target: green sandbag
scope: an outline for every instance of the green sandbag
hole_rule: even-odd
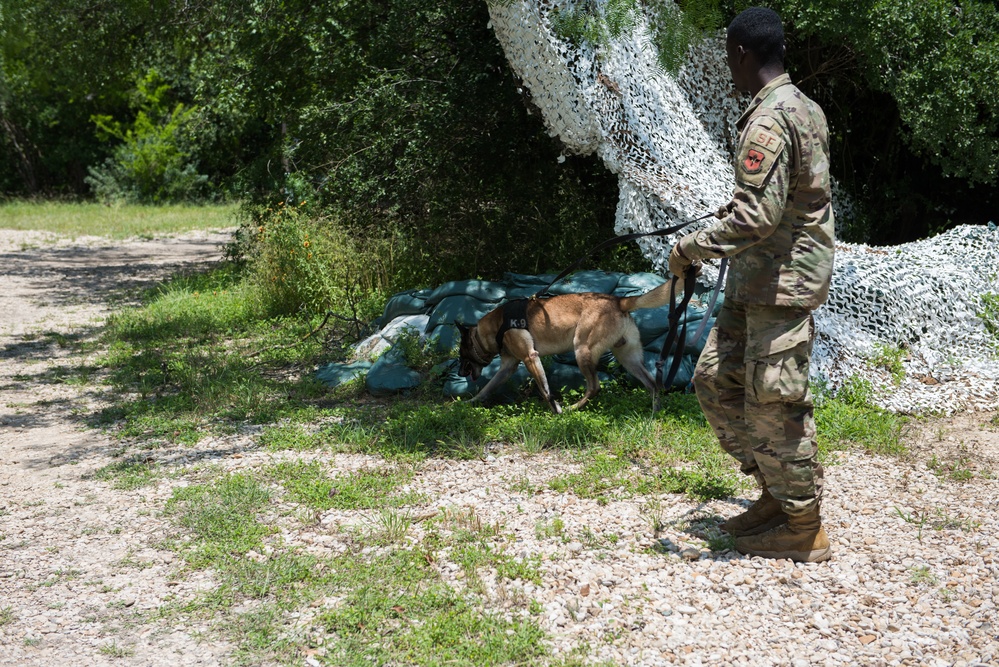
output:
[[[668,330],[669,324],[668,318],[669,314],[669,309],[667,305],[664,307],[651,309],[642,309],[634,311],[631,314],[639,329],[641,342],[643,347],[649,345],[652,341],[661,336]]]
[[[503,276],[503,282],[508,285],[508,289],[511,288],[536,286],[539,288],[547,284],[556,277],[557,274],[547,274],[535,275],[506,272]]]
[[[653,273],[638,273],[634,274],[622,274],[613,293],[618,296],[634,296],[643,294],[657,287],[666,282],[665,278]]]
[[[434,352],[448,352],[457,349],[461,339],[459,330],[456,326],[445,324],[441,324],[433,330],[427,337],[427,344]]]
[[[387,303],[382,316],[374,322],[380,328],[400,316],[423,314],[427,309],[426,299],[431,294],[430,290],[410,290],[394,294]]]
[[[505,285],[497,282],[477,280],[448,281],[432,291],[425,301],[428,306],[436,306],[448,297],[459,296],[470,297],[481,301],[495,304],[505,298],[507,289]]]
[[[700,327],[701,319],[688,323],[684,352],[685,356],[693,357],[696,361],[703,349],[715,320],[711,318],[702,333],[699,340],[695,341],[694,337]],[[643,349],[648,352],[659,354],[667,336],[666,332],[653,340],[643,345]]]
[[[457,363],[454,364],[445,376],[444,383],[444,394],[453,397],[472,398],[488,383],[498,370],[500,365],[500,360],[497,356],[490,365],[484,368],[478,380],[473,382],[468,378],[461,377],[457,371]],[[526,368],[521,364],[508,380],[491,395],[489,400],[515,400],[519,395],[520,390],[530,379],[530,375]]]
[[[609,294],[617,287],[621,274],[594,270],[579,271],[569,275],[553,285],[549,291],[553,294],[563,294],[585,292],[593,292]]]
[[[496,304],[488,303],[472,297],[457,295],[444,298],[441,302],[436,305],[430,315],[426,329],[428,333],[433,331],[440,325],[452,325],[456,322],[460,322],[469,326],[475,325],[479,319],[495,308]]]
[[[683,388],[687,388],[691,383],[696,360],[689,355],[685,354],[682,359],[676,375],[671,386]],[[644,351],[644,364],[655,379],[657,373],[656,364],[659,358],[659,351]],[[664,361],[663,374],[663,380],[670,369],[672,362],[672,357],[668,355]]]
[[[391,348],[372,365],[366,376],[366,388],[373,396],[386,396],[417,387],[422,381],[422,376],[416,371],[404,365],[401,353],[392,353],[398,348]]]
[[[583,389],[587,386],[585,379],[575,364],[569,364],[554,362],[546,369],[546,375],[550,388],[565,390],[572,390]],[[613,380],[612,376],[603,372],[598,372],[597,375],[602,385]]]
[[[321,382],[331,387],[336,387],[357,377],[364,376],[372,366],[372,363],[368,361],[357,361],[350,363],[331,363],[320,367],[316,373],[316,378]]]

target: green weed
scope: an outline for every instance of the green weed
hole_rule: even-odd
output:
[[[878,344],[875,349],[875,353],[871,360],[872,364],[877,367],[887,370],[891,376],[896,386],[900,385],[905,376],[904,359],[908,356],[906,351],[900,347]]]
[[[109,643],[99,646],[98,651],[102,654],[114,658],[123,658],[133,656],[135,652],[133,648],[122,646],[113,640]]]
[[[292,423],[266,427],[259,437],[259,444],[270,451],[309,451],[323,448],[327,444],[323,434],[308,428],[304,424]]]
[[[971,467],[971,461],[969,457],[965,455],[954,457],[948,460],[940,460],[935,453],[927,462],[927,467],[936,474],[938,478],[959,482],[963,482],[968,481],[974,478],[975,474]]]
[[[92,478],[110,482],[114,488],[124,490],[134,490],[152,484],[156,478],[156,470],[148,463],[135,459],[128,459],[104,466],[93,473]]]
[[[557,516],[549,520],[539,521],[535,527],[535,532],[537,539],[541,540],[548,539],[555,537],[562,538],[565,533],[565,526],[563,520]]]
[[[367,560],[351,556],[338,559],[331,566],[333,589],[344,600],[334,608],[321,614],[316,621],[326,635],[327,659],[333,664],[354,666],[404,663],[412,665],[498,665],[531,663],[545,655],[544,634],[533,620],[526,620],[515,615],[511,619],[485,610],[441,581],[437,572],[417,551],[396,549]]]
[[[292,461],[276,464],[267,471],[267,476],[276,480],[284,486],[290,499],[314,509],[322,510],[337,509],[362,509],[392,507],[417,504],[424,499],[417,494],[411,493],[394,495],[394,490],[412,480],[412,471],[397,467],[387,467],[376,469],[364,469],[332,477],[327,474],[319,462]]]
[[[175,489],[165,508],[166,513],[175,517],[179,524],[191,532],[193,540],[181,550],[188,562],[195,567],[209,567],[245,555],[249,550],[261,548],[263,538],[275,530],[257,521],[257,514],[269,500],[269,493],[253,478],[238,473],[221,478],[209,484],[192,486]]]
[[[932,586],[938,583],[939,579],[933,572],[929,566],[923,565],[925,566],[913,566],[911,569],[910,581],[914,584],[920,585],[921,584]]]
[[[888,456],[902,456],[908,453],[908,449],[902,440],[909,422],[906,417],[892,413],[872,405],[873,387],[869,382],[853,376],[833,397],[823,391],[816,392],[816,403],[815,418],[818,435],[820,458],[833,451],[858,446],[872,454]]]

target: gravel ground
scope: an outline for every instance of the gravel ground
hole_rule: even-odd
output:
[[[701,528],[708,517],[736,515],[750,500],[744,498],[698,504],[680,495],[598,502],[544,489],[547,481],[577,469],[571,459],[501,449],[480,461],[432,460],[420,466],[409,488],[427,496],[426,516],[447,507],[473,511],[484,524],[498,524],[521,556],[543,555],[541,586],[484,579],[492,607],[513,610],[515,602],[534,598],[541,606],[540,623],[553,637],[556,654],[586,643],[595,659],[622,665],[999,665],[999,518],[999,430],[995,413],[968,413],[916,423],[906,438],[913,454],[904,461],[848,452],[826,468],[828,494],[822,511],[835,552],[831,562],[801,565],[709,551]],[[58,344],[62,338],[88,338],[112,304],[127,303],[133,288],[153,283],[171,271],[218,258],[222,236],[206,234],[112,244],[92,239],[54,240],[35,233],[0,231],[0,313],[0,507],[0,665],[228,665],[234,648],[215,638],[206,622],[158,618],[154,612],[167,603],[186,600],[213,585],[211,573],[180,573],[172,552],[158,548],[169,527],[160,512],[175,485],[187,483],[184,476],[170,476],[137,491],[118,491],[90,476],[122,448],[120,442],[82,426],[82,418],[101,406],[94,389],[57,382],[61,369],[82,361]],[[254,432],[202,441],[196,448],[150,450],[152,459],[181,472],[209,460],[225,469],[257,469],[293,455],[258,451]],[[275,538],[324,556],[346,547],[343,527],[373,521],[369,512],[329,511],[308,527],[288,515],[275,517],[284,530]],[[335,476],[385,463],[367,456],[314,454]],[[564,526],[562,536],[538,537],[537,525],[559,518]],[[312,611],[289,620],[289,632],[309,635]],[[441,575],[461,588],[460,568],[441,559]],[[422,524],[416,523],[409,539],[420,538]],[[322,656],[310,656],[301,664],[319,664]],[[654,535],[653,517],[664,526]]]

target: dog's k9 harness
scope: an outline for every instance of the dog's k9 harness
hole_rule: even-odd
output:
[[[497,332],[496,337],[497,350],[502,352],[504,335],[508,330],[517,329],[528,330],[527,306],[532,299],[522,298],[510,301],[502,306],[502,323]]]

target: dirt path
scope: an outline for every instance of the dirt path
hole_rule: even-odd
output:
[[[596,659],[616,664],[777,665],[994,665],[999,658],[999,518],[999,429],[992,414],[969,414],[918,424],[909,437],[911,459],[883,459],[851,451],[827,469],[829,495],[822,508],[836,554],[828,563],[802,566],[707,552],[672,522],[660,536],[658,553],[639,497],[601,503],[545,489],[548,480],[571,467],[553,457],[510,452],[482,461],[431,461],[419,471],[413,487],[429,498],[428,507],[471,507],[484,524],[502,523],[525,553],[542,554],[543,583],[529,592],[544,608],[538,620],[560,648],[586,643]],[[85,359],[65,342],[92,339],[106,314],[173,271],[218,260],[223,235],[196,234],[170,239],[110,243],[94,239],[56,241],[35,233],[0,231],[0,646],[0,665],[220,665],[229,663],[233,648],[217,640],[206,620],[156,612],[214,585],[208,572],[183,573],[172,552],[160,546],[170,530],[161,510],[181,477],[164,477],[157,484],[134,491],[119,491],[92,475],[122,452],[122,443],[83,425],[102,404],[97,384],[65,382]],[[700,505],[676,493],[661,498],[663,515],[673,522],[693,513],[731,515],[742,509],[738,498]],[[357,519],[331,510],[313,528],[299,528],[294,539],[318,555],[329,552],[338,535],[321,527]],[[583,542],[549,539],[538,534],[537,523],[553,516],[563,518],[567,536],[611,529],[620,540],[592,548]],[[253,449],[250,435],[224,445],[230,448],[217,464],[224,468],[262,466],[268,454]],[[536,494],[511,490],[511,478],[544,488]],[[357,456],[337,455],[327,463],[348,469]],[[156,451],[157,458],[177,454],[183,472],[183,452]],[[452,582],[457,572],[441,571]]]
[[[194,637],[201,628],[150,622],[150,612],[208,582],[198,580],[175,581],[174,554],[155,547],[165,535],[155,502],[133,492],[122,492],[91,478],[95,471],[112,462],[120,443],[98,431],[84,427],[83,418],[100,408],[100,398],[93,388],[62,381],[82,360],[66,342],[91,340],[110,309],[133,300],[140,288],[150,286],[177,270],[218,260],[226,235],[199,233],[174,238],[110,243],[100,239],[57,240],[41,233],[0,230],[0,495],[0,665],[217,665],[229,648],[213,642],[198,643]]]

